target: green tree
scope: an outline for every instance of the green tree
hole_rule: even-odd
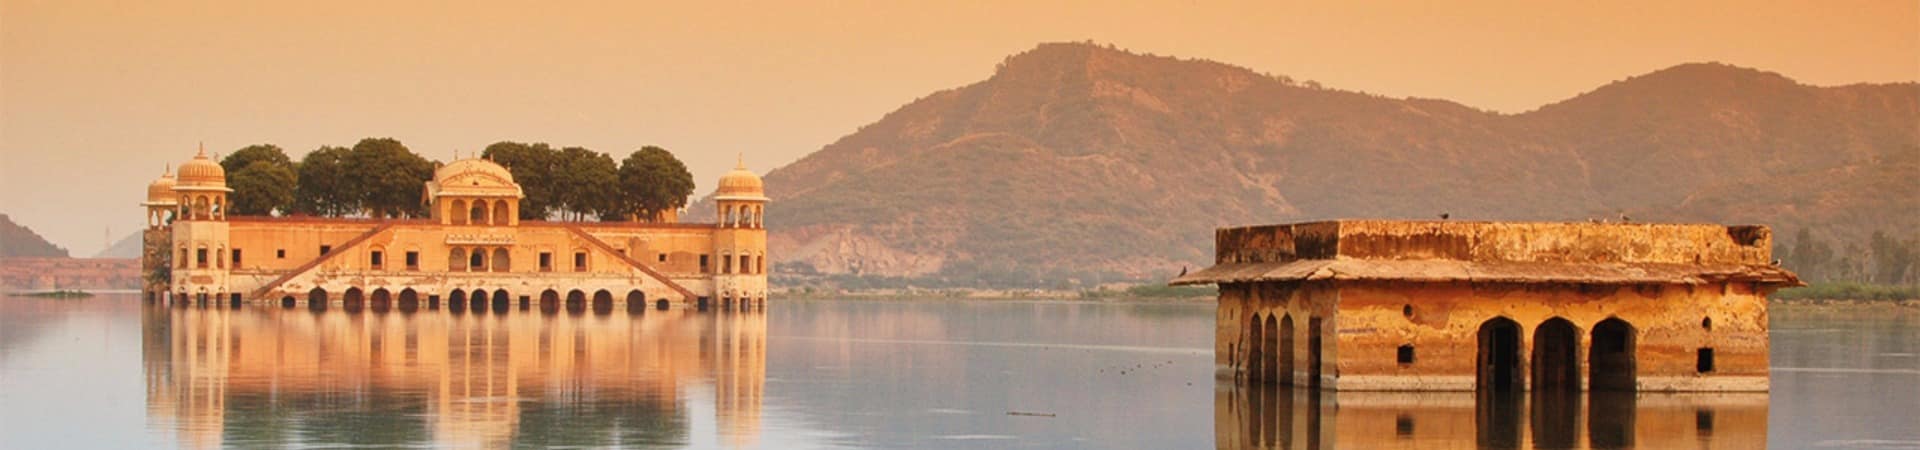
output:
[[[572,220],[583,220],[589,217],[601,217],[617,213],[618,169],[610,156],[581,147],[568,147],[561,150],[554,164],[553,193],[556,206]]]
[[[354,197],[363,211],[374,217],[388,218],[417,217],[427,215],[421,195],[424,183],[431,178],[434,169],[433,163],[413,153],[399,141],[391,138],[367,138],[357,142],[346,157],[346,173],[350,174]]]
[[[349,176],[347,159],[352,150],[346,148],[324,146],[305,155],[297,167],[297,183],[294,207],[297,212],[320,216],[341,216],[351,214],[359,210],[358,194]]]
[[[1870,282],[1888,285],[1898,285],[1907,283],[1906,276],[1914,264],[1918,252],[1913,241],[1903,241],[1892,237],[1881,231],[1875,231],[1870,237],[1870,258],[1872,269]]]
[[[283,214],[292,212],[295,192],[295,168],[292,162],[281,148],[270,144],[257,144],[245,147],[222,158],[220,163],[228,176],[228,185],[233,191],[230,197],[232,202],[230,214],[238,215],[270,215],[276,212]]]
[[[488,146],[482,153],[483,157],[507,167],[516,183],[520,184],[524,195],[519,208],[520,220],[546,220],[556,207],[554,183],[556,179],[555,166],[560,157],[560,152],[545,143],[534,143],[530,144],[507,141],[501,141]]]
[[[1803,227],[1796,233],[1792,250],[1783,258],[1790,269],[1794,270],[1804,279],[1810,281],[1823,281],[1827,279],[1828,267],[1833,258],[1833,251],[1830,246],[1814,237],[1809,228]]]
[[[231,213],[237,215],[271,215],[277,212],[283,214],[291,212],[297,183],[296,174],[289,166],[267,160],[257,160],[239,170],[230,172],[227,183],[233,191],[231,198]]]
[[[623,160],[618,172],[619,191],[615,198],[620,215],[636,214],[643,220],[648,220],[660,212],[673,210],[684,206],[694,187],[692,176],[683,163],[667,150],[656,146],[645,146]]]

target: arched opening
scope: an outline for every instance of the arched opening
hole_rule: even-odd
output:
[[[492,292],[492,306],[496,312],[506,312],[511,306],[511,294],[507,291],[503,289]]]
[[[1290,385],[1294,383],[1296,373],[1295,366],[1295,328],[1290,313],[1280,319],[1274,333],[1278,341],[1276,347],[1277,375],[1280,383]]]
[[[1278,317],[1268,315],[1264,327],[1266,339],[1262,341],[1263,353],[1265,357],[1264,364],[1260,367],[1263,373],[1262,378],[1269,383],[1279,384],[1283,382],[1283,375],[1280,371],[1279,350],[1280,335],[1278,325]]]
[[[599,290],[593,296],[593,311],[597,314],[607,314],[612,312],[613,306],[613,297],[611,293],[605,290]]]
[[[638,313],[643,312],[647,304],[643,292],[639,290],[631,290],[626,297],[626,306],[629,313]]]
[[[370,305],[372,310],[376,312],[386,312],[390,310],[392,305],[390,292],[383,288],[378,288],[370,294]]]
[[[496,200],[493,207],[493,224],[498,225],[505,225],[509,223],[510,210],[505,200]]]
[[[467,270],[475,272],[484,272],[488,270],[486,263],[486,251],[483,249],[475,249],[468,255],[468,265]]]
[[[544,313],[554,313],[558,311],[560,303],[560,295],[554,290],[548,289],[541,293],[539,299],[539,308]]]
[[[482,289],[475,289],[469,296],[469,311],[476,313],[485,313],[487,308],[487,303],[489,299],[488,292]]]
[[[668,310],[670,305],[669,301],[663,298],[655,301],[657,311],[658,310]]]
[[[350,312],[356,312],[362,310],[364,307],[365,300],[363,291],[356,287],[351,287],[343,295],[343,305],[345,309]]]
[[[451,223],[457,225],[462,225],[466,224],[468,220],[466,203],[464,200],[456,199],[451,202],[451,207],[448,213]]]
[[[308,305],[310,309],[321,310],[325,309],[329,301],[328,294],[324,289],[316,287],[308,292]]]
[[[506,272],[510,271],[509,260],[510,258],[508,250],[504,248],[498,248],[493,251],[492,256],[492,272]]]
[[[282,308],[293,308],[297,303],[294,297],[290,296],[284,296],[281,300],[281,304]]]
[[[400,292],[398,296],[398,306],[400,311],[404,313],[411,313],[417,310],[419,305],[418,293],[410,287]]]
[[[1479,327],[1477,335],[1478,349],[1476,359],[1476,389],[1483,391],[1504,392],[1522,389],[1520,369],[1520,328],[1517,323],[1504,317],[1496,317],[1486,321]]]
[[[458,272],[465,271],[468,263],[467,253],[464,248],[455,247],[449,251],[449,256],[448,263],[449,271]]]
[[[1609,318],[1597,324],[1593,327],[1589,355],[1589,375],[1591,391],[1632,391],[1636,390],[1635,357],[1635,331],[1631,324],[1618,318]]]
[[[453,312],[459,312],[464,311],[467,303],[467,295],[463,290],[455,289],[447,295],[447,305],[449,310]]]
[[[483,199],[474,201],[470,210],[469,220],[472,224],[479,225],[487,224],[490,217],[487,204]]]
[[[578,290],[570,290],[567,295],[566,300],[566,309],[570,312],[580,312],[585,310],[586,294]]]
[[[1323,356],[1323,319],[1316,317],[1309,317],[1308,332],[1308,385],[1316,389],[1322,385],[1324,360]]]
[[[1264,368],[1266,364],[1265,359],[1265,343],[1267,339],[1264,332],[1265,322],[1260,314],[1255,314],[1249,320],[1249,332],[1246,346],[1247,350],[1247,361],[1243,369],[1249,381],[1256,383],[1263,383],[1267,381],[1265,377]]]
[[[1563,392],[1579,392],[1580,386],[1578,360],[1578,332],[1573,323],[1563,318],[1555,317],[1544,322],[1537,327],[1533,336],[1531,358],[1532,362],[1531,373],[1533,388],[1536,392],[1550,391]]]

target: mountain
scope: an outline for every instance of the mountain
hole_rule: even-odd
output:
[[[1491,220],[1580,220],[1627,215],[1638,221],[1752,222],[1787,227],[1814,225],[1833,237],[1858,238],[1878,229],[1907,233],[1919,228],[1920,83],[1811,87],[1776,74],[1718,64],[1686,64],[1625,80],[1522,114],[1501,114],[1435,99],[1399,99],[1323,87],[1215,62],[1138,54],[1087,44],[1045,44],[1005,60],[990,79],[923,97],[765,177],[774,210],[769,213],[770,245],[782,271],[945,278],[963,284],[1018,284],[1070,278],[1158,279],[1211,261],[1213,229],[1224,226],[1350,217]]]
[[[93,258],[130,258],[134,259],[141,258],[144,244],[143,237],[143,232],[137,231],[117,241],[107,248],[94,255]]]
[[[12,221],[10,217],[5,214],[0,214],[0,258],[15,257],[47,257],[64,258],[69,256],[67,250],[50,243],[33,231]]]

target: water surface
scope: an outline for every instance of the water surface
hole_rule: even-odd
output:
[[[1773,391],[1769,394],[1668,394],[1482,397],[1469,393],[1314,393],[1300,390],[1235,388],[1212,379],[1212,304],[970,301],[771,301],[764,312],[665,310],[611,314],[425,310],[411,313],[284,310],[275,308],[209,309],[143,305],[130,294],[79,300],[0,298],[0,448],[141,448],[423,446],[491,448],[505,446],[863,448],[1242,448],[1919,448],[1920,313],[1911,308],[1830,309],[1777,306],[1773,312]]]

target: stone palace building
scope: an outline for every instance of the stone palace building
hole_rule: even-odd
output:
[[[427,219],[404,219],[231,216],[226,213],[228,189],[223,168],[202,151],[172,174],[164,175],[148,186],[142,271],[148,300],[206,304],[271,303],[292,306],[392,309],[490,307],[500,310],[511,306],[603,310],[619,305],[632,309],[680,304],[729,308],[763,306],[768,291],[766,273],[765,197],[761,178],[740,166],[719,179],[714,223],[679,223],[674,213],[654,222],[554,222],[519,219],[523,191],[506,168],[483,158],[462,159],[439,166],[424,187],[422,200],[431,212]]]

